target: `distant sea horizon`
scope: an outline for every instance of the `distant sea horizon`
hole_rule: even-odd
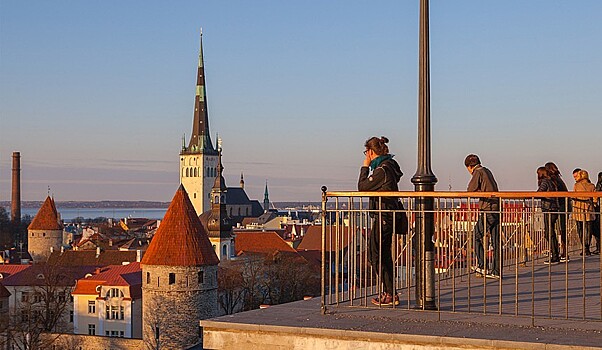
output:
[[[84,219],[93,219],[101,217],[117,219],[128,218],[136,218],[159,219],[163,218],[170,203],[166,202],[138,201],[69,201],[67,202],[56,202],[57,209],[63,220],[67,222],[71,221],[75,218],[80,217]],[[21,216],[29,215],[33,218],[37,213],[43,202],[39,201],[22,201]],[[309,205],[319,206],[320,202],[279,202],[273,204],[278,208],[301,207]],[[9,201],[2,201],[0,204],[9,214],[11,206]]]

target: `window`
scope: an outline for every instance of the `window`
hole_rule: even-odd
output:
[[[95,324],[88,324],[88,335],[96,335],[95,326]]]
[[[146,277],[146,283],[149,284],[150,284],[151,276],[150,277],[150,272],[147,272]]]
[[[95,301],[88,301],[88,314],[95,314],[96,312]]]
[[[171,285],[175,284],[175,273],[169,273],[169,285]]]
[[[199,271],[198,274],[198,283],[200,284],[204,283],[204,271]]]
[[[124,296],[123,292],[120,289],[116,288],[110,288],[106,295],[106,298],[123,298]]]
[[[105,335],[108,336],[110,336],[110,332],[107,330],[106,332],[105,330]]]
[[[28,302],[29,300],[29,292],[21,292],[21,302]]]
[[[72,323],[73,323],[74,319],[74,311],[70,311],[69,314],[69,322]]]
[[[119,337],[122,337],[123,339],[124,335],[124,331],[119,331]]]
[[[157,287],[161,286],[160,285],[160,277],[157,277]]]
[[[123,320],[124,318],[124,306],[108,305],[106,307],[106,317],[107,319],[116,320]]]
[[[228,245],[224,244],[222,250],[223,250],[222,255],[223,257],[227,257],[228,253],[227,246]]]

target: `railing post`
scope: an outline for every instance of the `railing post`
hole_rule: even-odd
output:
[[[326,277],[325,260],[326,256],[325,251],[326,247],[325,243],[326,217],[326,206],[327,198],[326,193],[327,189],[326,185],[321,187],[322,193],[322,203],[321,207],[322,211],[322,226],[321,259],[321,313],[324,314],[326,313]]]
[[[433,192],[437,179],[431,169],[430,115],[430,79],[429,46],[429,0],[420,0],[419,69],[418,120],[418,163],[416,172],[411,180],[415,187],[415,192]],[[416,233],[418,237],[418,245],[415,252],[416,282],[416,307],[424,309],[436,309],[435,285],[434,280],[434,246],[432,239],[434,232],[434,201],[432,197],[418,197],[416,201]]]

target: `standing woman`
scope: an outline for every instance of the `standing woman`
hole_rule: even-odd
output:
[[[556,222],[558,219],[558,209],[559,211],[558,198],[541,198],[541,206],[544,217],[544,230],[545,238],[548,240],[550,248],[550,258],[543,263],[547,264],[557,264],[560,262],[558,242],[555,231]],[[538,192],[556,192],[557,188],[556,184],[549,175],[545,167],[540,167],[537,169],[538,187]]]
[[[571,211],[570,204],[566,198],[558,198],[559,214],[558,221],[560,225],[560,234],[562,247],[560,257],[560,262],[568,262],[569,260],[567,248],[567,217],[569,212]],[[552,162],[545,163],[545,168],[552,181],[554,181],[556,185],[556,191],[561,191],[568,192],[568,189],[565,183],[561,178],[561,174],[556,164]]]
[[[399,305],[399,299],[394,290],[393,283],[393,262],[391,254],[393,230],[393,215],[386,215],[378,212],[379,209],[386,210],[398,209],[398,198],[390,197],[370,197],[369,202],[370,215],[372,219],[372,230],[369,237],[368,258],[372,266],[380,277],[385,290],[376,298],[372,299],[372,303],[376,305]],[[359,174],[358,191],[398,191],[398,183],[403,174],[398,164],[390,153],[387,144],[389,140],[384,136],[379,138],[373,137],[365,141],[365,157]]]
[[[593,211],[593,202],[591,197],[579,197],[573,199],[573,218],[575,219],[577,226],[577,230],[582,243],[582,251],[581,255],[591,255],[590,249],[591,234],[592,236],[594,218]],[[576,182],[574,186],[574,192],[592,192],[595,190],[595,186],[590,182],[588,172],[584,170],[580,170],[573,173],[574,178]],[[598,240],[598,247],[600,243]]]

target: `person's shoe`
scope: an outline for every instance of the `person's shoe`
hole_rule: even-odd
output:
[[[595,255],[600,255],[600,251],[601,250],[597,249],[591,253]]]
[[[546,260],[545,259],[544,264],[549,265],[555,265],[559,263],[559,260],[557,259],[549,259],[551,260]]]
[[[500,279],[500,275],[494,272],[490,272],[485,275],[486,278],[496,279]]]
[[[563,263],[568,263],[570,260],[568,256],[561,256],[560,258],[560,262]]]
[[[592,255],[592,251],[591,253],[589,250],[585,252],[586,257],[587,256],[591,256]]]
[[[477,273],[477,274],[486,275],[486,271],[483,268],[475,266],[473,266],[471,267],[473,271]]]
[[[386,306],[399,305],[399,298],[396,294],[394,297],[387,293],[383,293],[380,297],[374,298],[371,300],[372,304],[382,306]]]

